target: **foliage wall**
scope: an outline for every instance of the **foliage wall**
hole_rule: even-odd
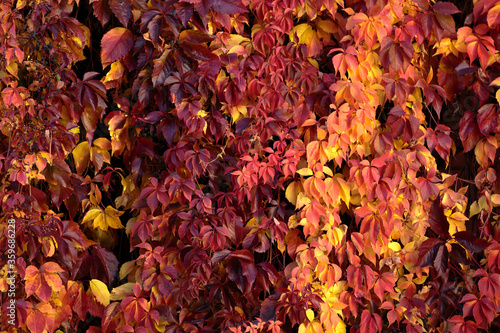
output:
[[[497,181],[500,132],[499,108],[500,64],[500,3],[489,0],[456,3],[422,0],[241,0],[2,0],[0,7],[0,235],[1,332],[346,332],[482,332],[500,327],[500,187]],[[8,323],[9,270],[16,270],[16,326]],[[8,220],[16,220],[16,256],[8,257]]]

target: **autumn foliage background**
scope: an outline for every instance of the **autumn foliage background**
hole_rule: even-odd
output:
[[[500,202],[499,169],[500,3],[492,0],[460,1],[265,0],[90,0],[2,0],[0,7],[0,220],[0,250],[1,332],[346,332],[490,332],[500,328]],[[7,220],[16,219],[17,325],[8,325]]]

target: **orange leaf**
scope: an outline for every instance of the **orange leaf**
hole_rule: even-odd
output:
[[[8,106],[10,105],[14,105],[16,107],[20,107],[23,103],[23,99],[17,89],[8,87],[10,88],[6,88],[2,90],[3,99],[4,103]]]
[[[30,332],[35,333],[43,333],[45,329],[46,323],[45,316],[41,313],[39,311],[35,311],[28,315],[26,322],[28,328]]]

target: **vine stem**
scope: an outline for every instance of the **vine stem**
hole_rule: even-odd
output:
[[[476,183],[470,180],[465,179],[458,177],[457,176],[457,180],[459,180],[469,184],[474,184]]]
[[[7,156],[11,155],[10,154],[11,143],[13,128],[12,130],[12,125],[11,128],[9,135],[9,143],[8,147]]]

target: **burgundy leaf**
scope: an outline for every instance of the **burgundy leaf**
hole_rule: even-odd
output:
[[[438,252],[440,246],[444,244],[444,242],[436,238],[429,238],[421,244],[418,250],[419,255],[419,259],[417,263],[418,266],[424,267],[433,265],[435,259]]]
[[[214,264],[219,262],[225,259],[230,253],[230,251],[228,250],[223,250],[215,252],[213,256],[212,257],[212,263]]]
[[[120,27],[116,27],[106,33],[103,37],[101,41],[101,60],[103,67],[106,67],[116,60],[120,59],[126,55],[132,48],[134,43],[133,36],[132,32],[125,28]]]
[[[440,245],[436,254],[436,256],[433,263],[433,267],[435,268],[439,275],[445,278],[448,266],[448,252],[446,247],[445,244],[441,244],[443,245]]]
[[[429,223],[432,230],[437,234],[442,237],[446,239],[450,239],[449,228],[449,223],[445,215],[444,216],[444,211],[440,204],[440,197],[436,198],[431,206],[429,214]]]
[[[444,2],[438,1],[433,7],[433,9],[437,12],[444,15],[451,15],[462,12],[452,3],[450,2]]]
[[[212,9],[216,11],[217,12],[224,14],[233,14],[242,13],[247,11],[246,7],[241,0],[212,0],[211,5]]]
[[[217,60],[218,56],[211,52],[206,46],[199,44],[188,42],[184,42],[180,44],[180,45],[184,52],[189,56],[195,60],[200,61],[204,61]]]
[[[215,39],[213,38],[215,37],[211,36],[204,32],[199,30],[185,30],[180,33],[179,38],[179,42],[182,42],[197,43],[197,44],[210,42]]]
[[[471,252],[480,252],[485,250],[489,245],[489,244],[486,240],[479,238],[476,237],[472,232],[468,231],[461,231],[463,232],[458,232],[454,234],[454,237],[456,241],[466,249],[470,251]]]
[[[121,24],[125,27],[127,27],[130,20],[132,16],[132,4],[127,0],[109,0],[109,5],[112,11],[119,20]]]

